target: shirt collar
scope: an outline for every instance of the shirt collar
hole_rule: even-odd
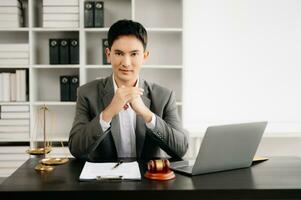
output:
[[[115,80],[114,75],[113,73],[112,79],[113,79],[114,93],[115,93],[118,87]],[[136,82],[135,87],[138,87],[139,83],[139,76]]]

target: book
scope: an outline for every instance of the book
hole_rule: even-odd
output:
[[[59,46],[60,40],[58,39],[49,39],[49,63],[52,64],[60,64],[59,57]]]
[[[3,101],[3,90],[4,92],[3,86],[4,88],[3,81],[3,76],[1,72],[0,74],[0,102]]]
[[[78,20],[74,21],[69,21],[65,20],[67,21],[43,21],[43,27],[48,28],[75,28],[79,27],[79,22]]]
[[[0,146],[0,154],[24,154],[24,153],[28,148],[28,146]]]
[[[118,167],[114,167],[118,163],[98,163],[86,162],[81,172],[79,179],[80,181],[99,180],[99,181],[104,180],[141,180],[141,175],[138,163],[139,162],[135,161],[133,162],[122,162],[124,163],[118,165]]]
[[[0,51],[0,58],[27,58],[28,60],[29,56],[29,53],[24,51],[18,51],[12,52]]]
[[[94,27],[94,8],[95,2],[89,1],[85,1],[84,6],[84,24],[86,28],[89,28]]]
[[[11,59],[12,58],[5,59],[7,58],[0,58],[0,65],[28,65],[29,63],[29,59],[27,58],[19,58],[21,59],[17,58]]]
[[[29,125],[29,120],[27,119],[0,119],[0,126],[11,126],[9,125],[20,126]]]
[[[79,64],[79,43],[78,39],[70,39],[69,44],[70,46],[69,50],[70,48],[70,55],[69,60],[70,58],[69,63],[72,64]]]
[[[61,39],[59,45],[59,63],[62,64],[69,64],[69,40],[67,39]]]
[[[1,105],[0,108],[1,112],[29,112],[29,106],[25,105]]]
[[[60,14],[58,13],[65,14],[74,13],[79,14],[79,7],[77,6],[70,6],[66,7],[58,6],[45,7],[44,5],[43,10],[44,15],[45,13]]]
[[[77,97],[77,89],[79,85],[79,77],[77,76],[70,76],[70,99],[68,100],[72,101],[76,101]]]
[[[22,26],[22,23],[18,21],[0,21],[0,28],[17,28]]]
[[[29,157],[29,155],[24,153],[26,150],[25,148],[25,151],[22,153],[14,153],[10,154],[6,153],[1,153],[0,156],[1,154],[0,158],[1,156],[0,160],[10,161],[19,160],[27,160]],[[0,138],[1,140],[1,136],[0,134]],[[27,148],[28,150],[28,147]]]
[[[8,112],[4,113],[6,112],[1,112],[0,115],[0,119],[29,119],[29,112]]]
[[[79,0],[62,0],[64,1],[60,0],[43,0],[43,6],[78,6],[79,4]]]
[[[26,82],[26,70],[16,70],[16,101],[22,101],[22,102],[26,101],[26,91],[27,87]]]
[[[27,44],[23,43],[19,43],[21,44],[0,44],[0,51],[4,51],[6,52],[11,51],[16,52],[14,51],[19,51],[17,52],[22,51],[29,52],[29,44],[25,43]]]
[[[21,15],[21,9],[15,6],[7,6],[3,7],[5,6],[0,6],[0,13],[3,14],[16,14]]]
[[[0,3],[0,7],[7,7],[5,6],[12,7],[12,6],[15,7],[19,7],[20,5],[20,4],[18,0],[1,0]]]
[[[0,126],[0,134],[3,133],[13,133],[11,134],[17,133],[21,133],[19,132],[25,133],[29,133],[29,126]]]
[[[17,93],[16,82],[17,84],[16,79],[16,73],[11,73],[10,76],[10,101],[16,101],[16,93],[17,95],[16,91]]]
[[[2,88],[2,101],[4,101],[9,102],[10,100],[10,73],[2,73],[2,85],[3,83]]]
[[[61,101],[69,101],[70,99],[70,83],[69,76],[60,76],[60,89]]]
[[[43,20],[48,21],[70,21],[68,20],[73,21],[79,21],[79,14],[77,13],[66,14],[50,13],[44,13],[43,16]]]
[[[13,21],[20,22],[21,20],[21,16],[17,14],[6,13],[2,14],[4,13],[0,13],[0,22],[7,21],[11,22]]]
[[[106,48],[109,48],[108,40],[106,39],[102,39],[102,53],[103,57],[102,55],[103,60],[103,64],[105,65],[109,64],[107,60],[106,52]]]
[[[104,2],[100,1],[96,1],[98,2],[95,2],[94,11],[94,27],[104,27]]]
[[[21,15],[20,19],[21,25],[19,26],[24,27],[25,27],[25,9],[24,2],[20,0],[18,0],[20,4]]]
[[[25,142],[29,141],[29,133],[13,133],[15,134],[7,133],[1,133],[0,136],[0,141],[2,142],[6,141],[4,142],[19,141],[27,141]],[[3,159],[2,157],[1,159]]]

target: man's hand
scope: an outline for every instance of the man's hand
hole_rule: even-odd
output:
[[[135,112],[138,115],[142,116],[145,122],[148,123],[152,120],[152,112],[146,107],[141,98],[141,96],[136,97],[138,98],[131,99],[130,104],[132,108]]]
[[[117,114],[123,109],[124,105],[135,99],[139,97],[143,94],[143,89],[135,87],[129,87],[121,86],[121,87],[117,89],[113,98],[111,102],[107,108],[103,111],[102,116],[103,120],[108,122],[112,120],[113,117]]]

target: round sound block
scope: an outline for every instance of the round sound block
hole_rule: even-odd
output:
[[[152,180],[157,180],[161,181],[173,179],[175,178],[175,175],[173,171],[170,170],[165,173],[150,173],[148,170],[144,175],[145,177]]]

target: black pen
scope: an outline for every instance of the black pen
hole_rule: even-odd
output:
[[[124,162],[122,160],[120,161],[115,165],[114,165],[112,169],[115,169],[116,168]]]

